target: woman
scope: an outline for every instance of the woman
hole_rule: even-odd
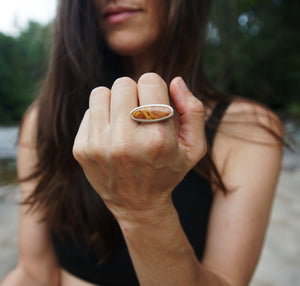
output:
[[[279,138],[283,136],[280,120],[268,109],[248,100],[233,98],[215,92],[206,81],[201,67],[203,42],[209,10],[209,1],[189,0],[166,1],[158,0],[106,0],[82,1],[61,0],[57,18],[51,63],[40,96],[25,115],[20,133],[18,165],[23,201],[20,220],[20,254],[18,266],[4,279],[4,285],[247,285],[255,269],[262,247],[280,167],[282,150]],[[161,122],[145,124],[134,121],[129,115],[133,108],[150,104],[173,105],[176,115]]]

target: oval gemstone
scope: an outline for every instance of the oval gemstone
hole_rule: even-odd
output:
[[[164,105],[150,105],[146,106],[142,106],[138,107],[131,112],[131,117],[132,115],[133,119],[144,121],[155,121],[165,119],[171,116],[172,116],[173,112],[172,108],[170,106]]]

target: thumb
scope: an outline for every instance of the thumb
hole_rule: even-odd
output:
[[[205,127],[205,112],[203,103],[195,97],[187,87],[184,81],[181,77],[176,77],[171,81],[170,86],[170,95],[174,104],[175,108],[179,114],[179,128],[178,139],[179,143],[185,150],[189,158],[196,163],[205,155],[206,151],[206,143],[204,127]]]

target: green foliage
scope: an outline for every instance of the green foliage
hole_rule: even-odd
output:
[[[300,93],[300,23],[298,19],[300,14],[300,2],[296,0],[285,1],[281,0],[226,0],[215,0],[213,9],[212,22],[218,32],[218,41],[209,40],[207,44],[205,65],[210,79],[220,90],[230,93],[248,97],[264,103],[276,109],[280,109],[288,112],[293,110],[294,115],[299,109]]]
[[[29,22],[28,27],[20,33],[19,37],[12,37],[0,33],[0,124],[10,124],[19,122],[25,110],[35,97],[40,82],[45,72],[48,57],[49,37],[49,26],[43,26],[34,22]]]
[[[11,119],[14,119],[16,116],[16,111],[14,106],[18,100],[18,96],[20,91],[20,85],[26,82],[26,75],[23,71],[23,67],[22,64],[15,55],[19,54],[19,47],[15,43],[15,39],[1,34],[0,35],[0,95],[1,102],[0,109],[1,123],[5,123]]]
[[[300,115],[300,23],[299,19],[300,11],[300,0],[214,0],[213,10],[206,49],[205,60],[205,68],[210,80],[219,90],[251,98],[267,104],[276,109],[280,109],[294,115]],[[50,25],[43,26],[35,22],[29,22],[28,26],[16,37],[11,37],[0,33],[0,125],[18,122],[26,108],[34,99],[47,66],[50,45]]]

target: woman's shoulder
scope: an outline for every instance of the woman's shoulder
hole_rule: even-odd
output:
[[[261,104],[251,100],[239,97],[233,99],[227,108],[216,134],[213,147],[213,156],[214,160],[217,165],[221,173],[230,157],[231,160],[245,158],[244,154],[259,152],[262,148],[275,147],[278,153],[281,153],[284,140],[284,133],[283,125],[279,117],[269,108]]]
[[[236,140],[240,139],[249,140],[255,143],[255,141],[262,143],[274,143],[278,141],[278,138],[283,138],[283,126],[282,122],[275,112],[263,104],[241,97],[237,97],[232,100],[225,113],[221,125],[220,131],[227,136],[233,135]]]
[[[31,148],[35,149],[36,141],[37,130],[38,114],[38,106],[36,102],[33,102],[28,108],[24,114],[22,120],[20,124],[19,139],[19,147],[22,147]]]

